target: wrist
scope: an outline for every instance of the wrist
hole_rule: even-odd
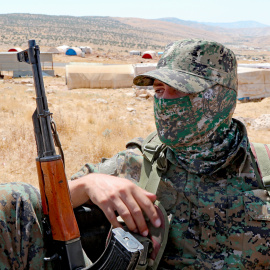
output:
[[[89,198],[87,191],[89,185],[89,181],[87,181],[86,177],[84,177],[71,181],[70,180],[68,181],[70,192],[71,200],[73,207],[74,208],[75,208],[87,202],[89,202],[90,199]]]

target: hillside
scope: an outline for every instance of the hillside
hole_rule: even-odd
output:
[[[88,46],[92,47],[94,51],[99,53],[99,57],[103,55],[107,57],[115,58],[115,55],[126,55],[129,51],[134,49],[142,51],[149,50],[162,51],[165,45],[172,41],[187,38],[206,38],[218,41],[232,48],[239,57],[245,59],[257,58],[265,60],[269,58],[270,31],[270,27],[248,28],[224,28],[191,21],[186,21],[175,18],[150,19],[86,16],[82,17],[68,16],[57,16],[34,14],[0,14],[0,51],[5,51],[11,47],[17,47],[26,48],[28,39],[35,39],[38,44],[45,50],[49,47],[54,47],[62,45],[77,46]],[[253,47],[258,49],[255,53]],[[259,25],[254,23],[250,25]]]
[[[203,25],[198,23],[191,23],[187,21],[181,21],[186,23],[179,24],[175,21],[169,22],[158,20],[152,20],[133,18],[93,17],[95,16],[80,17],[66,16],[57,16],[34,14],[0,14],[0,46],[7,46],[26,47],[28,39],[36,39],[37,43],[43,46],[57,46],[65,44],[72,46],[89,45],[98,50],[113,50],[126,51],[131,49],[148,50],[146,49],[162,50],[167,43],[173,40],[187,38],[202,38],[207,37],[228,44],[235,42],[235,36],[223,28]],[[237,31],[236,35],[241,39],[241,35]]]

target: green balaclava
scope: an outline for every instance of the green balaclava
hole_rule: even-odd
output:
[[[201,40],[186,40],[170,43],[166,48],[162,57],[157,65],[157,69],[135,77],[134,82],[137,85],[152,85],[155,78],[182,92],[190,94],[180,98],[172,99],[154,98],[154,109],[156,125],[159,138],[174,154],[179,164],[191,173],[212,173],[225,162],[228,157],[234,152],[237,147],[240,137],[237,127],[232,121],[232,115],[236,106],[237,88],[237,65],[235,57],[232,51],[220,44],[216,42]]]

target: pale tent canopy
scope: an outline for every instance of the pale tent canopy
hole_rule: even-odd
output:
[[[142,58],[149,59],[154,59],[152,58],[156,57],[156,52],[154,51],[146,51],[142,54]]]
[[[82,54],[82,50],[80,48],[76,47],[71,47],[69,48],[68,48],[65,54],[67,55],[74,56],[74,55],[81,56]]]
[[[13,48],[11,48],[7,51],[10,52],[19,52],[23,51],[21,48],[17,47]]]
[[[268,97],[270,96],[270,69],[255,68],[239,67],[238,68],[238,98],[239,100],[248,99],[256,99]]]
[[[78,47],[87,54],[92,54],[93,51],[91,47],[87,46],[80,46],[82,47]]]
[[[133,50],[128,53],[131,55],[139,55],[140,56],[141,55],[141,51]]]
[[[134,70],[132,65],[87,65],[85,64],[81,65],[78,63],[77,65],[73,64],[74,65],[66,65],[66,81],[68,89],[87,88],[115,88],[113,89],[120,88],[128,88],[132,87],[134,75]]]
[[[59,52],[60,53],[61,53],[65,54],[68,48],[70,48],[70,46],[64,45],[60,46],[58,46],[57,49]]]
[[[48,49],[47,52],[58,54],[63,53],[63,50],[59,49],[59,47],[52,47]]]

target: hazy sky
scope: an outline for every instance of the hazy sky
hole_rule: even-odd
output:
[[[270,0],[181,0],[136,0],[134,1],[126,0],[49,0],[42,1],[36,0],[14,0],[10,2],[5,0],[1,0],[0,10],[0,14],[13,13],[28,13],[37,14],[60,15],[83,16],[100,16],[123,17],[133,17],[151,19],[166,17],[174,17],[185,20],[189,20],[201,22],[231,22],[251,20],[270,25]]]

